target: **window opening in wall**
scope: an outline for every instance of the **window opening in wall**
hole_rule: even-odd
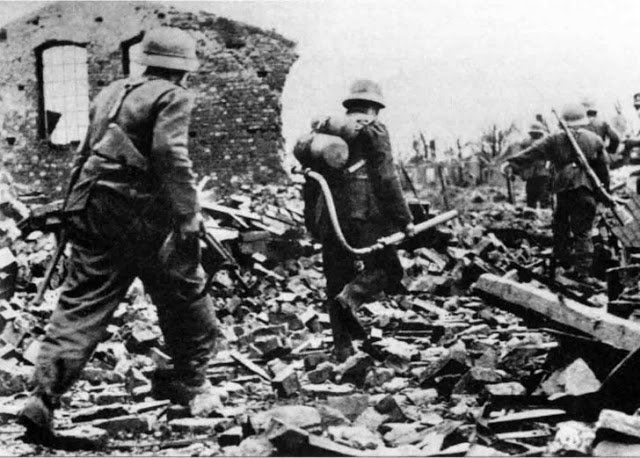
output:
[[[41,51],[40,58],[40,66],[41,72],[43,137],[48,138],[51,143],[57,145],[63,145],[81,141],[85,135],[89,122],[89,90],[87,56],[86,48],[74,44],[53,45]]]
[[[142,51],[141,42],[143,37],[143,33],[140,34],[122,43],[121,45],[123,68],[123,73],[127,76],[140,76],[144,71],[146,67],[141,65],[136,62],[137,58]]]

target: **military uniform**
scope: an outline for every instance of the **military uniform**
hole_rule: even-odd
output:
[[[610,156],[616,154],[620,141],[619,135],[617,133],[609,124],[608,122],[601,120],[597,118],[593,118],[587,126],[584,128],[595,133],[604,141],[609,140],[609,143],[606,147],[606,151]]]
[[[559,132],[542,139],[507,161],[518,171],[540,160],[548,160],[552,162],[554,170],[552,189],[557,195],[557,206],[555,211],[553,225],[556,256],[560,261],[567,263],[574,261],[576,271],[583,275],[588,275],[592,262],[594,249],[591,240],[591,232],[595,218],[597,204],[593,185],[586,174],[577,162],[570,140],[564,132]],[[583,128],[571,128],[578,144],[596,173],[606,168],[606,159],[603,142],[596,134]],[[571,253],[570,234],[573,233],[573,257]],[[600,173],[599,178],[604,181],[609,177]]]
[[[140,277],[158,310],[159,323],[179,378],[193,384],[202,383],[206,378],[206,367],[212,352],[217,329],[211,298],[204,291],[204,272],[199,262],[199,243],[196,238],[183,241],[168,236],[174,227],[200,210],[192,167],[187,148],[189,122],[194,99],[184,88],[165,79],[145,76],[136,79],[117,81],[101,92],[92,107],[87,146],[80,153],[76,163],[78,178],[71,190],[65,208],[72,254],[68,261],[68,274],[37,359],[35,375],[36,390],[54,403],[73,383],[98,343],[106,338],[106,326],[135,278]],[[99,150],[111,122],[116,123],[137,150],[139,157],[118,156],[127,148]]]
[[[326,177],[334,199],[338,218],[347,242],[357,248],[372,245],[381,237],[403,229],[413,220],[404,197],[394,165],[389,137],[386,127],[377,119],[363,125],[356,138],[349,142],[349,158],[345,169],[339,170],[331,168],[320,162],[313,167]],[[356,309],[363,303],[372,300],[379,292],[397,293],[402,290],[403,270],[395,248],[390,246],[362,258],[363,270],[358,269],[356,258],[341,247],[330,224],[318,186],[312,182],[307,182],[304,188],[306,225],[322,240],[324,271],[327,281],[328,307],[333,331],[334,343],[337,349],[349,347],[352,337],[364,338],[362,329],[354,318]],[[356,164],[356,171],[348,170]],[[365,165],[357,166],[363,159]]]
[[[541,208],[547,208],[551,206],[551,173],[547,166],[547,160],[534,161],[529,167],[523,169],[520,173],[521,178],[526,181],[526,205],[532,208],[536,208],[539,202]],[[530,147],[535,141],[531,138],[527,138],[519,143],[519,150],[522,151]]]

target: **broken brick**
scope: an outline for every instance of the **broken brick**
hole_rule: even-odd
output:
[[[272,382],[272,386],[276,391],[279,397],[290,397],[298,393],[301,388],[297,373],[293,367],[291,365],[277,373]]]

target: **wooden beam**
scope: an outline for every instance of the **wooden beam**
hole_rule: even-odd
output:
[[[489,300],[491,304],[508,310],[521,315],[528,315],[532,313],[542,316],[564,328],[568,327],[586,334],[601,342],[621,350],[632,351],[636,349],[640,342],[640,324],[607,313],[605,309],[588,307],[570,299],[564,298],[560,299],[557,295],[549,291],[538,288],[530,284],[520,283],[490,274],[484,274],[479,278],[474,287],[475,291]]]

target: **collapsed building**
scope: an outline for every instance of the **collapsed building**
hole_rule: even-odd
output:
[[[281,182],[286,178],[281,161],[283,146],[280,97],[289,69],[296,60],[295,43],[277,34],[208,13],[181,11],[169,5],[147,2],[56,2],[12,22],[0,29],[0,148],[4,164],[16,179],[50,196],[60,195],[63,190],[73,152],[86,132],[90,100],[105,86],[115,79],[137,74],[140,70],[132,58],[137,51],[145,30],[160,26],[172,26],[188,30],[198,41],[199,70],[190,76],[190,86],[197,95],[190,132],[190,153],[199,176],[209,175],[222,187],[233,187],[242,182]]]

